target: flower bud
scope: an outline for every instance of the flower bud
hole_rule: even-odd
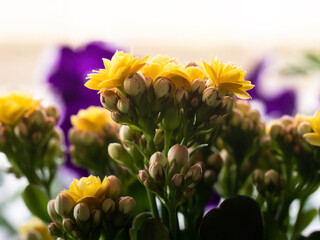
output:
[[[178,108],[177,108],[172,104],[165,110],[165,114],[163,119],[162,122],[163,125],[165,130],[173,131],[174,130],[179,126],[180,120],[180,112]]]
[[[170,95],[173,87],[172,84],[169,79],[161,77],[154,83],[154,92],[157,98],[168,98]]]
[[[108,147],[108,152],[111,158],[113,159],[122,165],[125,165],[130,164],[130,157],[128,153],[123,147],[121,144],[117,143],[110,143]]]
[[[214,127],[218,126],[222,123],[223,119],[224,118],[220,115],[214,115],[210,117],[209,122],[209,126]]]
[[[235,107],[243,113],[245,113],[249,111],[251,107],[248,101],[244,100],[237,100],[235,103]]]
[[[118,100],[117,105],[117,109],[121,112],[125,114],[127,114],[129,112],[130,108],[130,100],[127,98],[122,98]]]
[[[136,202],[135,201],[132,197],[121,197],[119,203],[119,211],[125,214],[126,215],[132,215],[134,212],[136,206]]]
[[[63,221],[62,225],[64,230],[69,233],[73,232],[76,228],[75,224],[72,220],[71,218],[64,218]]]
[[[287,115],[283,115],[285,116],[282,116],[280,120],[282,125],[285,127],[286,127],[294,123],[295,119],[291,116]]]
[[[45,122],[45,116],[42,110],[38,109],[34,110],[30,115],[29,114],[28,121],[31,126],[35,126],[40,127],[44,126]]]
[[[45,109],[47,116],[52,117],[54,118],[56,122],[58,121],[60,114],[58,108],[55,106],[49,106]]]
[[[92,217],[93,215],[92,221],[94,226],[97,226],[101,223],[102,219],[102,214],[100,210],[98,209],[96,209],[92,211]]]
[[[174,162],[173,161],[175,162],[178,168],[180,168],[185,165],[188,161],[189,160],[189,156],[188,149],[183,145],[176,144],[169,149],[168,154],[168,161],[170,165]]]
[[[219,172],[222,167],[223,163],[222,159],[220,155],[221,154],[216,154],[214,153],[210,155],[207,160],[207,163],[209,167],[214,169],[215,171]]]
[[[111,118],[116,122],[119,123],[123,123],[127,121],[128,120],[126,115],[117,111],[113,111],[111,114]]]
[[[60,224],[59,224],[55,222],[52,222],[48,224],[48,231],[50,235],[57,237],[62,237],[63,234],[60,228]]]
[[[122,189],[122,184],[120,180],[115,176],[112,175],[107,177],[108,180],[110,185],[109,184],[108,196],[111,198],[117,198],[121,195]]]
[[[61,216],[65,217],[69,215],[71,212],[75,204],[75,202],[66,192],[63,192],[59,193],[55,200],[54,204],[56,212]]]
[[[222,101],[222,97],[220,92],[218,88],[214,87],[209,87],[204,90],[202,98],[202,101],[206,103],[206,105],[212,108],[216,108],[221,102]]]
[[[107,109],[111,111],[113,111],[117,110],[117,103],[120,97],[114,91],[110,90],[106,90],[100,94],[100,100],[102,105]]]
[[[84,203],[78,203],[74,208],[73,212],[74,218],[78,221],[84,222],[88,220],[90,217],[90,211],[88,205]]]
[[[255,123],[256,123],[257,125],[260,120],[260,114],[256,109],[252,109],[247,113],[247,117]]]
[[[138,174],[138,179],[141,183],[145,183],[144,182],[149,176],[148,172],[145,170],[140,170]]]
[[[229,113],[232,111],[234,104],[234,102],[233,98],[232,98],[229,96],[224,96],[222,97],[221,108],[224,109],[225,109],[225,113]]]
[[[156,162],[152,164],[151,164],[149,168],[149,173],[152,178],[157,182],[164,182],[165,178],[164,180],[164,175],[165,175],[163,167],[161,163],[157,162]]]
[[[271,138],[274,139],[278,138],[278,136],[283,136],[285,132],[284,128],[279,124],[275,123],[277,124],[274,124],[271,126],[270,133]]]
[[[61,219],[61,218],[58,214],[55,209],[55,200],[50,200],[47,205],[47,211],[49,214],[49,215],[53,221],[60,221]]]
[[[274,171],[276,170],[270,169],[272,170],[268,170],[265,174],[264,177],[264,181],[267,186],[274,186],[278,185],[280,177],[278,173],[278,172]]]
[[[216,172],[215,171],[211,169],[208,169],[204,171],[203,178],[205,183],[211,186],[213,183],[217,181],[217,177],[218,177]]]
[[[139,73],[134,73],[130,75],[125,79],[123,84],[125,92],[129,95],[132,96],[136,96],[142,93],[146,90],[146,85],[145,80],[143,75]]]
[[[192,83],[191,87],[191,91],[192,93],[196,92],[197,94],[201,94],[205,89],[206,85],[205,87],[205,82],[203,80],[199,79],[195,79]]]
[[[253,183],[263,183],[264,179],[264,175],[263,171],[262,171],[258,169],[257,169],[253,172],[252,177]]]
[[[174,174],[171,180],[173,187],[178,188],[182,187],[184,183],[184,176],[181,174]]]
[[[161,129],[156,129],[155,135],[153,140],[155,145],[159,145],[159,144],[163,143],[164,139],[164,131]]]
[[[150,158],[149,162],[149,166],[156,162],[158,162],[164,167],[166,167],[168,162],[167,157],[166,159],[165,155],[160,152],[155,152]]]
[[[309,122],[304,121],[302,122],[298,125],[297,131],[300,136],[302,136],[306,133],[308,133],[312,132],[312,128]]]
[[[140,134],[138,131],[134,130],[128,126],[126,125],[122,125],[120,128],[119,132],[120,138],[123,141],[130,140],[128,141],[133,141],[137,135],[141,135]]]
[[[115,210],[115,202],[110,198],[108,198],[104,200],[102,204],[102,211],[105,213],[113,213]]]
[[[175,94],[176,100],[178,104],[182,106],[186,106],[188,99],[189,101],[189,96],[188,92],[184,89],[181,88],[177,90]]]
[[[192,188],[188,188],[184,190],[186,191],[183,192],[184,197],[187,198],[191,196],[194,192],[194,189]]]
[[[191,105],[193,108],[197,108],[199,106],[200,102],[199,96],[194,96],[191,100]]]
[[[242,112],[239,109],[233,108],[231,117],[230,121],[230,125],[237,126],[242,122],[243,118],[244,117]]]
[[[23,121],[20,121],[14,128],[14,132],[17,137],[22,138],[22,139],[27,137],[28,135],[28,129],[26,125]]]
[[[188,169],[188,170],[185,176],[188,181],[190,181],[190,183],[197,183],[201,180],[202,176],[202,168],[200,164],[196,164],[194,165]]]

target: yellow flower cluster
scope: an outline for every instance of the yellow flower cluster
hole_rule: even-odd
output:
[[[312,133],[308,133],[304,134],[304,136],[305,140],[311,144],[311,145],[318,146],[320,147],[320,110],[318,110],[314,117],[309,120],[313,131]]]
[[[99,93],[107,89],[117,88],[121,88],[125,79],[132,73],[139,72],[146,78],[151,78],[153,83],[157,81],[162,77],[170,80],[176,88],[183,88],[189,91],[192,83],[195,79],[199,79],[205,81],[206,85],[218,87],[222,92],[226,93],[230,92],[243,99],[247,99],[251,96],[246,92],[254,87],[251,82],[244,79],[246,73],[241,68],[229,63],[226,64],[212,57],[210,65],[203,60],[199,67],[195,66],[188,66],[186,67],[178,63],[177,61],[166,56],[157,56],[148,61],[147,62],[148,56],[138,60],[138,58],[133,58],[132,53],[128,54],[121,52],[116,52],[111,61],[104,59],[103,60],[106,69],[101,69],[88,75],[85,86],[94,90],[99,90]]]
[[[103,132],[107,124],[114,123],[111,119],[109,111],[101,107],[90,106],[89,108],[80,110],[77,115],[75,115],[71,116],[71,122],[74,128],[81,131],[92,131]]]
[[[25,114],[29,114],[34,111],[36,107],[40,105],[41,100],[35,100],[31,94],[23,92],[10,92],[0,96],[0,122],[11,125],[13,125],[19,121]]]
[[[24,238],[21,239],[36,239],[49,240],[53,240],[53,239],[49,234],[47,229],[47,225],[39,219],[35,217],[29,221],[29,222],[24,225],[20,227],[19,232],[20,236]]]
[[[110,185],[109,181],[106,176],[102,182],[101,182],[100,178],[91,175],[88,177],[82,177],[80,180],[76,179],[70,184],[69,189],[70,190],[64,190],[63,192],[67,193],[76,203],[80,202],[83,198],[92,197],[92,198],[101,199],[105,196],[108,190]]]

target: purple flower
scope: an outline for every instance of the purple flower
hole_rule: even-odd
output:
[[[114,48],[102,42],[93,42],[80,48],[72,49],[66,46],[62,46],[59,50],[59,55],[57,60],[48,76],[47,81],[58,96],[62,101],[62,117],[60,125],[64,132],[65,136],[67,136],[68,131],[71,127],[70,116],[76,114],[81,109],[94,105],[101,106],[97,93],[83,86],[86,81],[87,74],[92,72],[92,69],[104,68],[102,58],[106,58],[111,59],[115,52]],[[67,163],[66,166],[77,170],[80,175],[87,175],[87,171],[73,166],[68,155]],[[67,146],[69,144],[66,137]]]
[[[253,100],[258,100],[264,104],[266,110],[265,114],[272,117],[280,117],[283,115],[294,115],[296,111],[296,95],[295,90],[285,89],[278,94],[271,96],[266,96],[262,93],[267,90],[261,89],[261,78],[263,71],[267,66],[266,61],[262,60],[255,67],[250,73],[246,79],[250,81],[256,86],[251,91],[250,89],[250,94]]]

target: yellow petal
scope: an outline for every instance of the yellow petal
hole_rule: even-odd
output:
[[[304,139],[309,143],[312,145],[317,146],[319,146],[320,148],[320,134],[316,133],[307,133],[303,135]]]

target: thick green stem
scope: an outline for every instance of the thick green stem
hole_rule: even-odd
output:
[[[171,142],[172,135],[172,131],[165,131],[165,135],[164,150],[164,155],[167,156],[170,146]]]
[[[172,236],[172,239],[175,240],[177,239],[177,215],[176,208],[175,204],[169,203],[167,206],[168,211],[169,215],[169,229]]]
[[[146,188],[147,193],[148,197],[149,203],[153,217],[154,218],[159,218],[159,215],[155,199],[155,196]]]

